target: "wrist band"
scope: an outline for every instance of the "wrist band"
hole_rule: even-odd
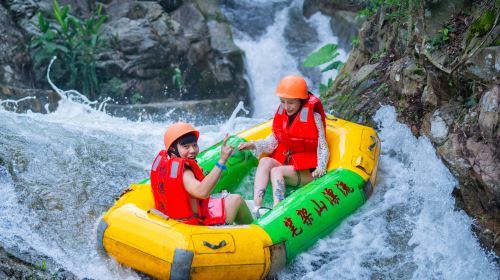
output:
[[[223,170],[223,171],[227,169],[227,166],[218,162],[217,161],[215,165],[220,169]]]

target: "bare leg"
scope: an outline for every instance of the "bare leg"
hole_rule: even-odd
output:
[[[225,199],[225,204],[226,222],[230,224],[234,222],[241,224],[250,224],[253,220],[251,213],[241,195],[237,194],[229,194]]]
[[[286,184],[293,186],[306,184],[312,181],[313,179],[309,170],[300,170],[300,183],[299,181],[299,177],[294,169],[294,167],[290,165],[280,166],[272,168],[270,173],[271,175],[271,181],[273,188],[273,207],[285,198]]]
[[[271,169],[278,166],[282,165],[277,161],[272,158],[265,157],[260,159],[257,169],[254,182],[254,200],[255,206],[261,206],[264,198],[267,186],[269,181],[270,173]]]

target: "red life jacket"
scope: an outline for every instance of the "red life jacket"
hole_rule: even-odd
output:
[[[321,114],[324,129],[326,128],[325,115],[323,107],[320,100],[309,92],[309,97],[300,109],[292,123],[289,126],[289,117],[281,103],[275,115],[273,122],[273,132],[279,144],[270,156],[283,164],[288,165],[293,165],[295,170],[303,170],[317,167],[318,128],[316,126],[314,119],[314,112]]]
[[[180,220],[184,223],[198,225],[203,224],[203,218],[207,215],[209,198],[205,199],[199,199],[191,197],[184,187],[183,178],[184,169],[187,165],[192,170],[197,180],[201,181],[204,177],[203,172],[195,160],[173,157],[169,157],[166,150],[162,150],[155,159],[152,166],[150,177],[152,190],[155,202],[155,208],[171,218]],[[197,214],[193,210],[191,204],[192,199],[196,200]]]

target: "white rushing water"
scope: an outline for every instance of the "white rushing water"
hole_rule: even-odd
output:
[[[110,116],[87,106],[64,100],[55,113],[44,115],[31,113],[17,114],[0,109],[0,160],[0,188],[2,195],[0,206],[0,245],[13,254],[27,261],[38,264],[46,260],[48,269],[64,268],[82,278],[107,279],[140,279],[136,273],[99,254],[96,245],[96,221],[112,205],[116,196],[131,183],[139,181],[148,176],[151,161],[162,146],[162,134],[166,126],[175,120],[163,123],[144,121],[136,122]],[[492,255],[482,250],[470,229],[473,221],[462,212],[454,209],[454,200],[451,193],[457,182],[439,159],[426,137],[415,138],[407,127],[397,122],[394,108],[384,106],[376,114],[382,146],[377,187],[371,199],[359,210],[343,222],[337,230],[303,253],[279,275],[279,279],[498,279],[500,274]],[[205,148],[222,139],[226,133],[233,134],[256,124],[273,115],[278,101],[273,91],[281,77],[290,73],[300,73],[300,63],[286,46],[288,41],[284,34],[291,10],[301,6],[301,1],[238,1],[246,5],[269,4],[272,21],[263,33],[256,35],[246,34],[244,30],[235,30],[237,43],[246,52],[249,75],[254,87],[256,114],[253,118],[235,117],[225,124],[197,126],[201,132],[200,147]],[[335,41],[326,18],[317,14],[304,22],[318,32],[315,50],[323,44]],[[336,73],[326,73],[319,78],[323,80]]]
[[[275,12],[272,23],[265,30],[264,34],[255,39],[250,35],[238,29],[240,26],[232,27],[235,34],[235,41],[238,46],[245,51],[247,62],[247,69],[253,84],[254,105],[255,109],[254,116],[257,117],[268,118],[272,117],[278,105],[279,101],[273,93],[280,79],[286,75],[295,74],[302,74],[299,68],[305,58],[296,58],[290,50],[290,44],[287,40],[286,35],[287,26],[292,25],[289,21],[290,14],[301,12],[302,1],[292,1],[289,5],[282,9]],[[303,42],[304,47],[309,47],[309,51],[316,50],[328,43],[337,43],[338,39],[332,33],[329,23],[329,19],[319,13],[315,13],[311,18],[297,24],[306,25],[310,29],[304,29],[316,32],[315,40],[311,42]],[[324,84],[331,77],[336,76],[336,70],[330,70],[321,75],[321,80]],[[345,50],[339,49],[340,54],[337,59],[341,61],[345,61],[347,57]],[[319,85],[314,83],[306,76],[309,85],[315,93]],[[262,4],[254,1],[239,1],[245,3],[251,7],[258,6]],[[279,3],[288,1],[273,1]],[[306,56],[309,52],[302,54]]]

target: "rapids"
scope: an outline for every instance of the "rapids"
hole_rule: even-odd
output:
[[[140,279],[138,274],[99,254],[96,245],[96,223],[124,188],[147,177],[152,159],[162,147],[162,134],[165,126],[174,121],[161,123],[144,120],[136,122],[110,116],[102,110],[94,110],[89,105],[63,99],[57,111],[46,115],[32,113],[18,114],[0,109],[0,245],[10,254],[36,265],[45,262],[48,270],[53,271],[63,268],[82,278],[105,279]],[[424,137],[415,138],[407,127],[397,122],[394,107],[383,106],[375,116],[382,145],[377,187],[371,199],[353,215],[345,220],[337,230],[303,253],[279,275],[279,279],[497,279],[500,273],[493,254],[483,251],[471,230],[472,220],[462,211],[456,211],[451,193],[457,182],[450,172],[437,157],[428,139]],[[334,71],[325,73],[300,67],[300,63],[309,52],[337,39],[332,34],[327,18],[319,14],[307,19],[300,17],[301,1],[288,1],[241,0],[224,2],[224,12],[232,24],[236,42],[246,53],[248,77],[253,86],[255,113],[251,118],[240,112],[225,123],[217,125],[197,125],[201,132],[200,147],[205,148],[223,138],[226,133],[233,134],[259,123],[272,116],[278,102],[272,92],[281,77],[290,73],[304,73],[315,91],[319,83],[335,75]],[[288,34],[291,29],[311,31],[304,39],[301,34]],[[346,60],[346,53],[342,50],[340,59]],[[250,191],[243,194],[250,199]]]

